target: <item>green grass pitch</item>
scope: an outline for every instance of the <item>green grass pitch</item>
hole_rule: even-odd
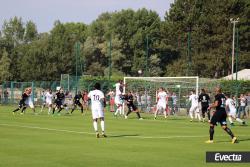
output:
[[[109,138],[95,138],[92,125],[91,113],[87,112],[85,116],[81,116],[79,110],[75,111],[72,116],[55,116],[47,115],[46,112],[34,116],[29,108],[24,116],[19,114],[13,116],[11,111],[17,106],[0,106],[0,167],[74,167],[78,166],[85,167],[93,167],[97,166],[102,167],[164,167],[168,166],[173,167],[187,167],[216,166],[220,167],[225,166],[249,166],[249,164],[209,164],[205,162],[205,155],[206,151],[250,151],[250,126],[236,126],[232,127],[232,131],[237,135],[240,141],[238,144],[230,144],[230,138],[219,126],[215,128],[215,144],[205,144],[204,141],[208,139],[208,124],[195,122],[190,123],[188,118],[184,117],[171,117],[166,120],[160,117],[154,121],[152,115],[148,115],[141,113],[145,120],[137,120],[136,115],[132,113],[128,120],[121,118],[114,118],[111,113],[106,112],[105,118],[106,132]],[[37,111],[41,110],[37,107]]]

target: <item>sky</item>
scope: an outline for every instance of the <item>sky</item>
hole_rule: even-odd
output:
[[[31,19],[37,26],[38,32],[47,32],[51,30],[53,26],[54,20],[59,20],[64,23],[67,22],[82,22],[86,24],[89,24],[97,18],[101,13],[106,12],[110,12],[119,11],[122,9],[126,9],[130,8],[136,10],[144,7],[144,8],[156,11],[163,20],[165,12],[169,10],[170,4],[174,2],[174,0],[0,0],[0,27],[2,27],[4,20],[8,20],[15,16],[22,17],[23,21],[26,22]]]

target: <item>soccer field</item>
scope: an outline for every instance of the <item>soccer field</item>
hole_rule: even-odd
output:
[[[190,123],[188,118],[184,117],[171,117],[166,120],[159,117],[158,121],[153,119],[152,115],[146,115],[142,113],[144,120],[137,120],[136,115],[132,113],[128,119],[119,118],[114,118],[111,113],[106,113],[105,120],[106,132],[109,138],[95,138],[90,111],[83,117],[78,110],[71,116],[62,115],[58,116],[47,115],[47,111],[38,115],[34,115],[29,108],[24,116],[19,114],[13,116],[11,111],[17,106],[0,106],[0,167],[72,167],[76,166],[91,167],[99,166],[104,167],[154,167],[178,166],[183,167],[220,166],[249,166],[249,164],[207,164],[205,161],[205,155],[206,151],[250,151],[250,126],[239,126],[236,122],[236,126],[232,127],[232,131],[237,135],[240,142],[237,144],[230,144],[231,138],[219,127],[215,128],[215,144],[205,144],[204,141],[208,139],[208,124],[195,122]]]

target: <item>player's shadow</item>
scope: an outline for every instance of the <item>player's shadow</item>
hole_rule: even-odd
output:
[[[140,135],[137,134],[123,134],[119,135],[109,135],[109,138],[118,138],[121,137],[119,138],[126,137],[135,137]]]
[[[237,139],[237,140],[236,144],[237,143],[243,142],[250,141],[250,138],[244,138],[240,139]],[[228,140],[225,140],[221,141],[216,141],[216,143],[227,143],[231,141]]]

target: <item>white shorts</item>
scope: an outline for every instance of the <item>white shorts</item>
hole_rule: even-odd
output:
[[[115,103],[117,106],[122,104],[122,99],[121,101],[120,96],[115,96]]]
[[[189,112],[194,113],[194,112],[199,113],[199,107],[197,106],[191,106],[190,110],[189,111]]]
[[[52,104],[52,100],[46,100],[46,103],[47,105],[51,105]]]
[[[99,118],[104,117],[104,115],[103,108],[92,108],[92,118],[95,119]]]
[[[166,104],[158,103],[157,106],[157,110],[164,110],[165,112],[166,108]]]
[[[234,118],[236,118],[236,111],[234,110],[235,111],[230,111],[228,114],[228,116],[230,116]]]
[[[33,104],[32,100],[28,100],[26,103],[26,105],[33,109],[34,108],[34,104]]]

